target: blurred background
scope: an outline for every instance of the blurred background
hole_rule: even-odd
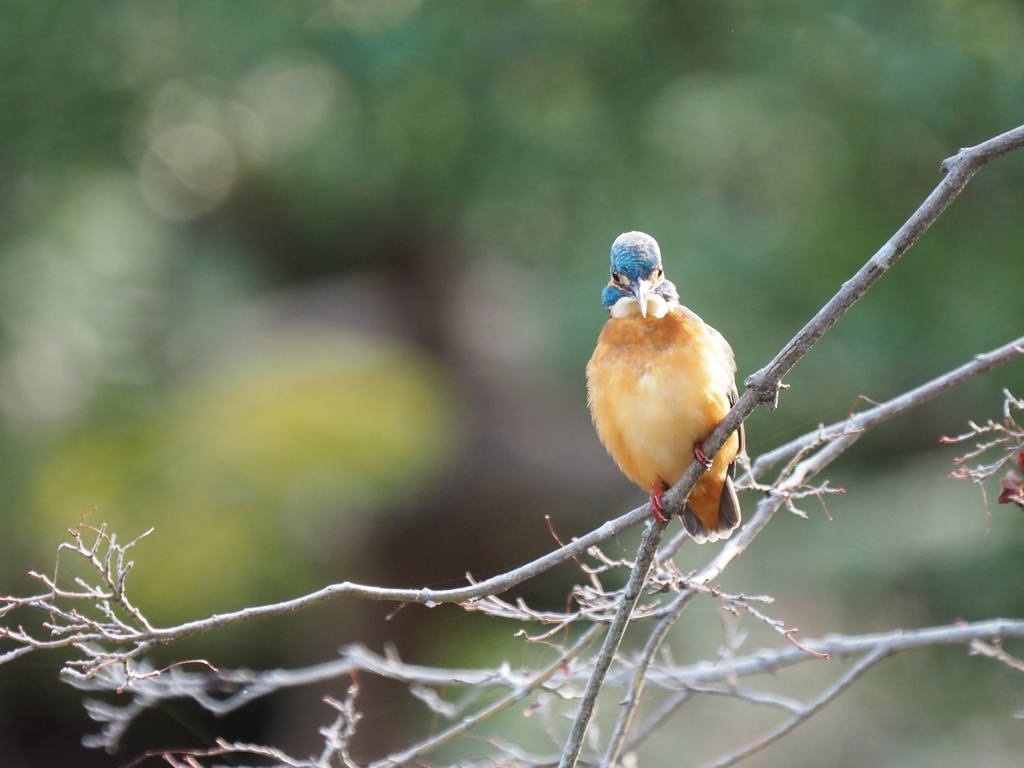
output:
[[[635,228],[656,236],[683,301],[730,339],[742,378],[762,366],[895,230],[938,182],[941,159],[1024,122],[1024,3],[972,0],[809,2],[498,2],[494,0],[305,0],[299,2],[11,0],[0,12],[0,592],[27,593],[27,569],[48,571],[66,531],[88,513],[126,539],[156,528],[137,548],[130,587],[148,618],[161,625],[297,595],[343,578],[390,586],[453,585],[506,570],[552,548],[545,514],[562,537],[583,533],[645,500],[606,457],[588,421],[583,370],[605,316],[599,302],[611,240]],[[722,581],[728,589],[777,597],[771,613],[810,637],[1024,614],[1024,521],[1016,508],[993,506],[990,528],[979,490],[946,478],[956,448],[938,448],[938,438],[1000,413],[1003,386],[1024,396],[1024,367],[1018,362],[876,431],[827,473],[847,495],[805,505],[809,521],[781,514]],[[747,425],[752,456],[847,413],[861,394],[880,402],[1021,334],[1024,326],[1024,154],[987,166],[926,236],[796,368],[776,413],[758,412]],[[753,766],[1017,764],[1024,745],[1024,678],[957,647],[890,658],[823,714],[749,763]],[[57,675],[63,656],[35,654],[0,669],[0,761],[6,766],[119,766],[146,748],[208,746],[216,736],[275,744],[301,756],[319,750],[317,728],[331,719],[319,696],[343,694],[346,680],[269,698],[220,721],[181,703],[142,716],[115,757],[80,746],[96,726]],[[220,666],[297,666],[331,659],[343,643],[394,644],[406,661],[461,666],[538,663],[545,651],[512,637],[519,626],[445,607],[410,606],[386,622],[393,606],[343,600],[290,617],[223,630],[154,654],[157,664],[201,656]],[[638,754],[645,765],[692,764],[744,742],[778,717],[720,700],[687,710]],[[355,759],[373,759],[428,732],[431,716],[402,686],[367,680]],[[688,611],[670,642],[678,662],[715,656],[721,623],[711,604]],[[566,567],[516,591],[536,608],[561,608],[578,571]],[[807,695],[840,673],[834,662],[784,674],[789,691]],[[696,568],[716,550],[688,545],[679,563]],[[489,729],[519,736],[525,721],[515,712]],[[779,642],[753,625],[746,649]],[[630,555],[634,534],[609,543],[609,555]],[[448,757],[484,748],[471,738]]]

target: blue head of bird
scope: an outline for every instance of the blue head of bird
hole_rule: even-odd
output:
[[[644,318],[651,316],[658,319],[664,317],[672,306],[678,303],[678,294],[674,284],[665,279],[659,245],[652,237],[642,232],[626,232],[616,238],[611,247],[611,280],[602,293],[602,303],[613,318],[624,317],[638,313]]]

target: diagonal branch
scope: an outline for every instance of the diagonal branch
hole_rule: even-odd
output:
[[[570,768],[575,765],[583,746],[583,742],[597,699],[634,609],[646,582],[661,539],[669,522],[652,519],[645,530],[639,549],[636,562],[622,596],[620,604],[601,649],[594,670],[589,679],[579,706],[560,764],[560,768]]]
[[[945,177],[908,220],[865,264],[773,359],[769,364],[746,379],[747,389],[722,422],[703,442],[704,452],[711,459],[760,403],[765,403],[773,410],[777,402],[782,379],[813,345],[917,241],[964,188],[973,176],[983,165],[1024,145],[1024,126],[1020,126],[974,147],[963,149],[955,156],[944,161],[941,166]],[[694,461],[664,497],[667,509],[680,509],[703,470],[703,466]]]
[[[706,583],[718,577],[727,565],[742,553],[786,500],[788,491],[798,487],[840,455],[860,436],[858,432],[840,438],[829,444],[816,455],[800,463],[787,478],[762,499],[750,521],[744,527],[693,580],[698,583]],[[666,607],[651,614],[662,617],[649,637],[634,674],[633,684],[624,702],[618,723],[602,764],[606,768],[615,765],[645,684],[647,673],[669,631],[697,592],[691,588],[683,591]]]
[[[891,653],[889,647],[883,644],[859,660],[831,686],[814,700],[803,707],[791,718],[752,743],[740,749],[725,755],[707,764],[704,768],[726,768],[763,749],[778,740],[815,714],[844,691],[866,671]]]
[[[974,360],[959,367],[881,405],[833,426],[806,435],[760,457],[754,463],[751,476],[765,470],[784,458],[802,453],[826,443],[829,448],[798,464],[779,482],[760,503],[750,522],[694,580],[705,583],[718,576],[730,560],[737,556],[770,519],[785,500],[787,493],[803,484],[854,443],[869,429],[997,367],[1024,355],[1024,336],[989,352],[977,355]],[[618,758],[645,683],[646,674],[669,630],[693,596],[691,592],[683,592],[666,608],[651,614],[661,616],[662,620],[652,633],[644,650],[605,757],[604,766],[612,766]]]
[[[711,459],[759,404],[765,403],[770,410],[776,407],[782,379],[810,349],[888,270],[922,235],[963,189],[980,167],[990,161],[1024,145],[1024,125],[972,148],[963,149],[954,157],[943,162],[941,168],[946,176],[908,220],[786,345],[769,364],[745,380],[747,389],[721,423],[703,442],[704,452]],[[722,553],[705,569],[709,579],[717,577],[723,567],[741,552],[775,512],[760,514],[762,521],[759,526],[753,521],[723,548]],[[692,461],[678,481],[664,496],[666,511],[681,510],[705,468],[700,462]],[[577,718],[586,720],[578,729],[575,724],[571,736],[565,747],[560,768],[574,768],[591,713],[581,705]],[[818,456],[828,455],[826,465],[856,438],[845,437],[840,439],[824,450]],[[657,650],[674,620],[669,612],[650,639]],[[611,744],[604,764],[614,766],[623,736],[618,733],[618,741]],[[676,601],[676,617],[682,611],[693,593],[684,591]],[[637,670],[639,691],[643,685],[643,668]],[[635,705],[627,704],[625,718],[631,718]],[[604,680],[597,680],[596,691]],[[609,634],[606,645],[613,637]]]
[[[905,412],[1005,363],[1024,355],[1024,335],[992,351],[978,355],[971,361],[916,388],[873,408],[853,415],[847,419],[807,434],[761,455],[752,465],[751,478],[759,477],[778,462],[814,448],[847,433],[862,432]]]
[[[567,663],[585,649],[604,629],[603,625],[595,624],[553,662],[534,676],[530,681],[516,688],[509,694],[483,710],[463,720],[445,731],[401,752],[393,754],[372,764],[367,768],[396,768],[412,761],[421,755],[451,741],[474,728],[480,723],[498,714],[524,699],[532,693],[542,687],[544,683],[566,667]]]

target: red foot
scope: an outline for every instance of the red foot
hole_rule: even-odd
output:
[[[712,467],[712,460],[704,453],[702,442],[696,442],[693,447],[693,454],[697,461],[701,463],[705,468],[707,470]]]
[[[650,494],[650,504],[653,515],[657,521],[664,523],[669,519],[664,513],[661,501],[664,493],[666,489],[663,484],[658,483],[655,488]]]

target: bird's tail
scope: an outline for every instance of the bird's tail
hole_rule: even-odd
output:
[[[692,510],[688,503],[682,514],[682,521],[685,528],[693,540],[699,544],[709,541],[714,542],[720,539],[727,539],[738,526],[741,520],[740,506],[731,476],[727,475],[724,481],[719,499],[717,514],[705,514],[700,517]]]

